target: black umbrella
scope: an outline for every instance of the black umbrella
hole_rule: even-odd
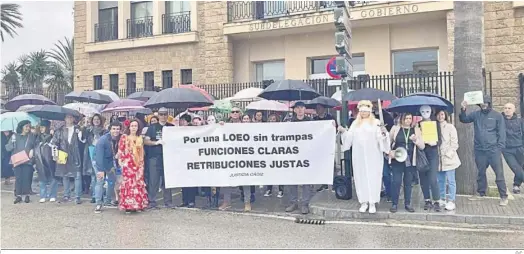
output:
[[[102,94],[94,91],[82,91],[78,92],[74,91],[65,96],[65,100],[66,99],[74,100],[80,102],[84,102],[96,104],[108,104],[114,101],[107,95]]]
[[[283,80],[274,83],[267,87],[258,97],[263,98],[269,100],[292,101],[305,100],[311,100],[321,95],[316,92],[313,88],[306,83],[300,80]]]
[[[157,108],[164,107],[168,108],[181,109],[199,107],[204,107],[213,105],[214,103],[212,99],[207,97],[199,90],[188,87],[180,87],[176,88],[171,88],[165,89],[157,93],[152,97],[145,103],[144,107],[151,108]]]
[[[66,115],[70,115],[76,118],[78,118],[82,116],[78,111],[60,106],[58,105],[37,105],[26,111],[28,113],[44,119],[53,120],[63,121],[65,119]]]
[[[157,93],[158,92],[152,91],[140,91],[142,92],[137,92],[133,93],[126,97],[129,99],[144,101],[147,101]]]
[[[24,95],[19,95],[15,97],[9,101],[5,104],[5,109],[12,111],[15,111],[20,107],[24,105],[56,105],[56,103],[54,102],[42,95],[34,94],[22,94]]]
[[[339,106],[341,106],[341,103],[338,101],[334,99],[328,97],[322,96],[320,96],[306,103],[306,108],[311,109],[315,109],[317,105],[321,105],[326,108],[331,108]]]
[[[356,90],[350,93],[346,94],[346,95],[343,99],[347,100],[348,101],[355,101],[357,102],[363,100],[368,100],[374,102],[374,101],[378,101],[379,99],[383,101],[392,101],[398,98],[391,93],[386,91],[385,91],[372,88],[364,88],[362,89]]]
[[[437,94],[428,92],[418,92],[407,95],[406,97],[415,96],[419,96],[432,97],[437,98],[443,101],[447,106],[447,107],[445,110],[451,113],[455,112],[454,111],[454,105],[450,101],[443,97]]]
[[[449,110],[447,104],[443,101],[436,97],[426,96],[422,96],[409,96],[397,99],[392,102],[386,109],[386,110],[390,112],[403,113],[411,113],[415,115],[420,115],[420,107],[424,105],[430,106],[438,110],[442,109],[445,110]]]

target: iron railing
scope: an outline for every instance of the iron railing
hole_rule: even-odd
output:
[[[330,10],[336,7],[334,1],[228,1],[227,4],[228,18],[228,22],[234,22],[250,20],[256,20],[273,18],[277,17],[286,16],[304,13],[316,12],[324,10]]]
[[[116,22],[107,22],[105,23],[98,23],[94,25],[95,33],[95,42],[100,42],[113,40],[117,40],[118,38],[118,23]]]
[[[127,38],[137,38],[153,36],[153,18],[152,16],[149,16],[140,18],[132,19],[128,19],[127,22]]]
[[[162,34],[175,34],[189,32],[191,31],[191,12],[187,11],[188,12],[171,13],[162,15]]]

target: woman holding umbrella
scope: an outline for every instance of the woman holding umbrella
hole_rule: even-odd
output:
[[[35,148],[35,161],[36,169],[38,173],[40,192],[40,198],[39,202],[44,203],[49,196],[49,202],[55,202],[57,197],[57,193],[58,183],[55,177],[55,163],[52,159],[52,148],[47,144],[52,140],[52,136],[50,133],[50,121],[46,120],[42,120],[40,124],[39,131]],[[50,185],[50,189],[48,193],[47,189],[47,185]]]
[[[29,159],[33,158],[34,153],[33,149],[35,145],[36,139],[35,135],[31,133],[31,122],[27,120],[19,122],[15,133],[7,143],[6,148],[7,151],[12,153],[11,160],[15,159],[15,157],[26,157],[23,159],[16,159],[21,164],[17,165],[13,165],[16,179],[15,182],[15,197],[14,204],[22,202],[22,196],[25,195],[24,203],[30,203],[31,183],[33,175],[33,168],[32,161]]]
[[[103,117],[99,114],[95,114],[91,119],[90,126],[84,129],[82,134],[85,138],[86,144],[83,153],[83,174],[88,175],[91,179],[90,185],[91,197],[92,195],[91,203],[96,203],[95,196],[96,173],[93,169],[94,154],[94,150],[97,142],[100,137],[107,133],[107,129],[104,129],[104,121]]]

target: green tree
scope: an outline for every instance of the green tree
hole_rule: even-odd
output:
[[[22,15],[20,11],[20,5],[16,4],[1,4],[0,9],[0,33],[1,41],[4,42],[4,33],[5,33],[12,37],[17,34],[16,29],[19,28],[23,28],[22,21]]]
[[[1,71],[2,77],[1,82],[3,86],[9,89],[13,89],[21,87],[20,86],[20,82],[19,75],[17,71],[18,66],[15,62],[11,62],[6,65]]]
[[[64,68],[59,64],[55,62],[53,62],[49,64],[47,76],[45,80],[45,83],[49,85],[47,89],[50,91],[54,92],[68,90],[71,88],[69,79],[68,75],[64,72]]]
[[[62,68],[62,73],[68,82],[67,87],[71,88],[75,87],[73,86],[74,58],[74,39],[69,39],[65,36],[64,41],[60,41],[57,43],[55,43],[55,48],[53,48],[49,54],[50,57],[58,63],[58,66],[54,66],[54,69],[58,67]],[[61,88],[60,86],[56,88]]]

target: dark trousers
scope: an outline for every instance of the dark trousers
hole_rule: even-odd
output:
[[[278,190],[283,192],[284,191],[284,187],[283,185],[279,185],[278,188]],[[269,185],[265,188],[268,188],[266,189],[272,191],[273,187],[273,185]],[[327,185],[326,186],[327,188]]]
[[[427,200],[433,199],[433,201],[438,201],[440,198],[440,193],[437,178],[437,174],[439,167],[439,160],[440,162],[439,154],[437,145],[433,147],[428,145],[424,150],[426,156],[429,162],[429,168],[425,171],[419,171],[420,183],[424,199]]]
[[[405,206],[410,205],[412,193],[412,181],[413,173],[417,171],[415,167],[406,167],[404,163],[393,162],[391,165],[393,179],[392,182],[391,197],[393,205],[398,205],[400,190],[403,181],[404,191],[404,202]]]
[[[83,189],[82,191],[87,193],[88,192],[91,185],[91,176],[84,176],[86,175],[82,176],[82,189]]]
[[[31,184],[33,176],[33,169],[32,165],[24,164],[23,164],[13,168],[16,179],[15,180],[15,196],[30,195],[31,191]]]
[[[182,195],[183,203],[187,205],[187,204],[191,203],[195,203],[196,195],[197,197],[198,187],[185,187],[183,188],[182,189]]]
[[[389,164],[388,160],[384,159],[383,170],[383,176],[382,178],[385,190],[385,193],[387,197],[391,197],[392,196],[391,194],[392,176],[391,168]]]
[[[148,159],[149,165],[149,177],[148,196],[151,208],[156,206],[156,196],[161,186],[163,195],[164,203],[167,206],[172,206],[172,193],[171,189],[166,189],[164,181],[160,187],[160,184],[161,179],[164,173],[163,162],[163,157],[153,157]]]
[[[250,186],[250,192],[252,195],[255,194],[256,191],[255,186]],[[242,194],[243,192],[243,186],[240,186],[239,188],[241,192]]]
[[[502,159],[501,150],[497,149],[492,151],[487,151],[475,150],[475,161],[478,169],[477,184],[478,184],[477,191],[480,195],[485,195],[488,187],[487,183],[487,179],[486,172],[489,165],[495,172],[496,179],[495,181],[501,198],[507,198],[507,190],[504,175]]]
[[[502,151],[504,157],[508,165],[515,175],[514,177],[514,181],[513,186],[515,186],[520,187],[524,181],[524,147],[519,147],[521,148],[507,148]]]

